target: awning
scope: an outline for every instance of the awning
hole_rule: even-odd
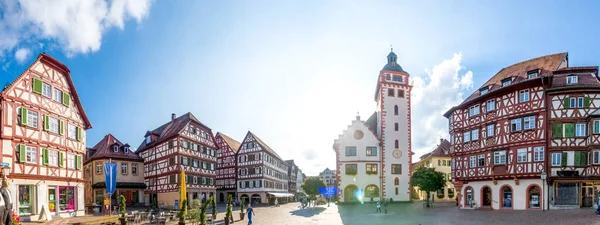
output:
[[[117,182],[116,184],[116,188],[134,188],[145,189],[146,187],[145,183],[127,182]],[[99,182],[92,185],[92,188],[106,188],[106,186],[105,182]]]
[[[273,195],[275,197],[292,197],[295,195],[290,193],[284,192],[267,192],[267,194]]]

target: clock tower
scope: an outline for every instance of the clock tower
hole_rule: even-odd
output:
[[[389,200],[391,197],[395,201],[409,201],[411,192],[410,183],[410,176],[412,171],[411,132],[411,120],[410,95],[412,87],[408,82],[410,76],[397,62],[397,56],[392,50],[387,57],[387,63],[380,72],[378,78],[375,99],[377,103],[377,134],[379,138],[382,151],[381,158],[382,183],[381,187],[382,191],[382,197]]]

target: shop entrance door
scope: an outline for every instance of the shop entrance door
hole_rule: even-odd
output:
[[[582,188],[582,203],[581,207],[591,207],[593,206],[595,197],[594,196],[594,190],[593,186],[589,186],[585,184],[587,183],[583,183]]]

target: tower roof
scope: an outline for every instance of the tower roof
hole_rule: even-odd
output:
[[[399,72],[405,72],[402,68],[397,62],[397,56],[393,51],[393,47],[387,57],[387,63],[382,70],[394,71]]]

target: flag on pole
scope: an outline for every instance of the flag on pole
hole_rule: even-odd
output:
[[[106,162],[104,166],[105,177],[106,191],[109,195],[111,195],[115,193],[116,187],[117,164],[115,163],[110,162]]]
[[[186,190],[186,185],[185,172],[183,169],[181,172],[180,178],[181,176],[180,183],[180,200],[181,208],[183,208],[184,203],[184,199],[185,201],[187,197]],[[184,216],[185,214],[187,212],[184,212]]]

